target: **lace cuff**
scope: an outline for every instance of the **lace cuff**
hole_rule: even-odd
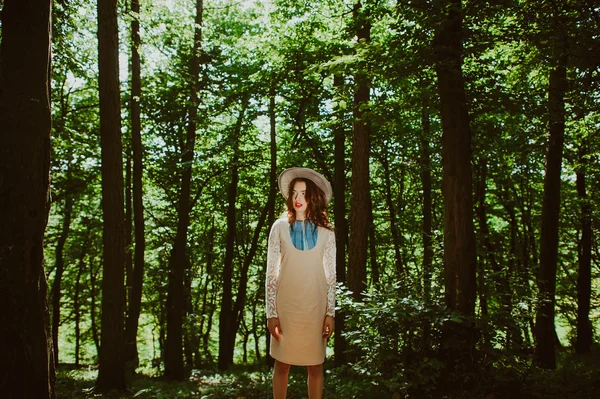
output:
[[[327,286],[327,306],[326,315],[335,317],[335,301],[336,279],[336,247],[335,234],[334,232],[330,232],[324,252],[323,264]]]

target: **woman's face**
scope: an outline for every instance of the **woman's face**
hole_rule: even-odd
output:
[[[305,197],[306,193],[306,183],[302,181],[299,181],[294,184],[292,195],[293,201],[293,205],[296,212],[304,213],[306,211],[308,202]]]

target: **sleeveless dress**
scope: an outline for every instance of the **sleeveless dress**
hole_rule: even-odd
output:
[[[316,244],[313,248],[300,250],[293,245],[287,219],[282,218],[275,222],[270,232],[267,266],[266,291],[266,308],[267,318],[278,317],[282,333],[279,341],[271,337],[270,353],[273,358],[287,364],[303,366],[323,364],[325,357],[327,339],[323,337],[323,323],[326,315],[335,316],[335,286],[336,282],[335,267],[335,233],[319,226]]]

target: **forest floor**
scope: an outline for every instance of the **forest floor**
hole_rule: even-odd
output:
[[[549,371],[532,368],[516,370],[511,367],[499,370],[493,375],[493,379],[475,384],[469,392],[456,393],[452,395],[398,392],[394,394],[382,388],[381,381],[349,375],[348,373],[333,368],[326,371],[324,397],[330,399],[368,398],[387,399],[412,399],[416,398],[457,399],[600,399],[600,351],[596,350],[591,354],[583,356],[562,353],[560,357],[560,365],[558,369]],[[148,369],[145,374],[137,374],[132,380],[127,392],[102,394],[95,391],[94,385],[98,370],[93,366],[84,366],[62,365],[58,368],[56,389],[57,399],[89,399],[93,398],[112,399],[185,399],[254,399],[271,398],[271,371],[262,366],[235,366],[230,372],[224,373],[213,370],[194,370],[189,380],[182,382],[169,382],[159,377],[151,376]],[[293,367],[290,374],[288,394],[289,399],[306,399],[306,369]]]

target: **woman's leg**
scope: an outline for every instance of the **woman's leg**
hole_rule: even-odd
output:
[[[322,394],[324,381],[323,370],[323,366],[321,363],[320,365],[308,366],[308,391],[309,399],[322,399]]]
[[[273,374],[273,395],[274,399],[285,399],[287,391],[288,383],[288,378],[289,372],[291,365],[275,360],[275,364]]]

